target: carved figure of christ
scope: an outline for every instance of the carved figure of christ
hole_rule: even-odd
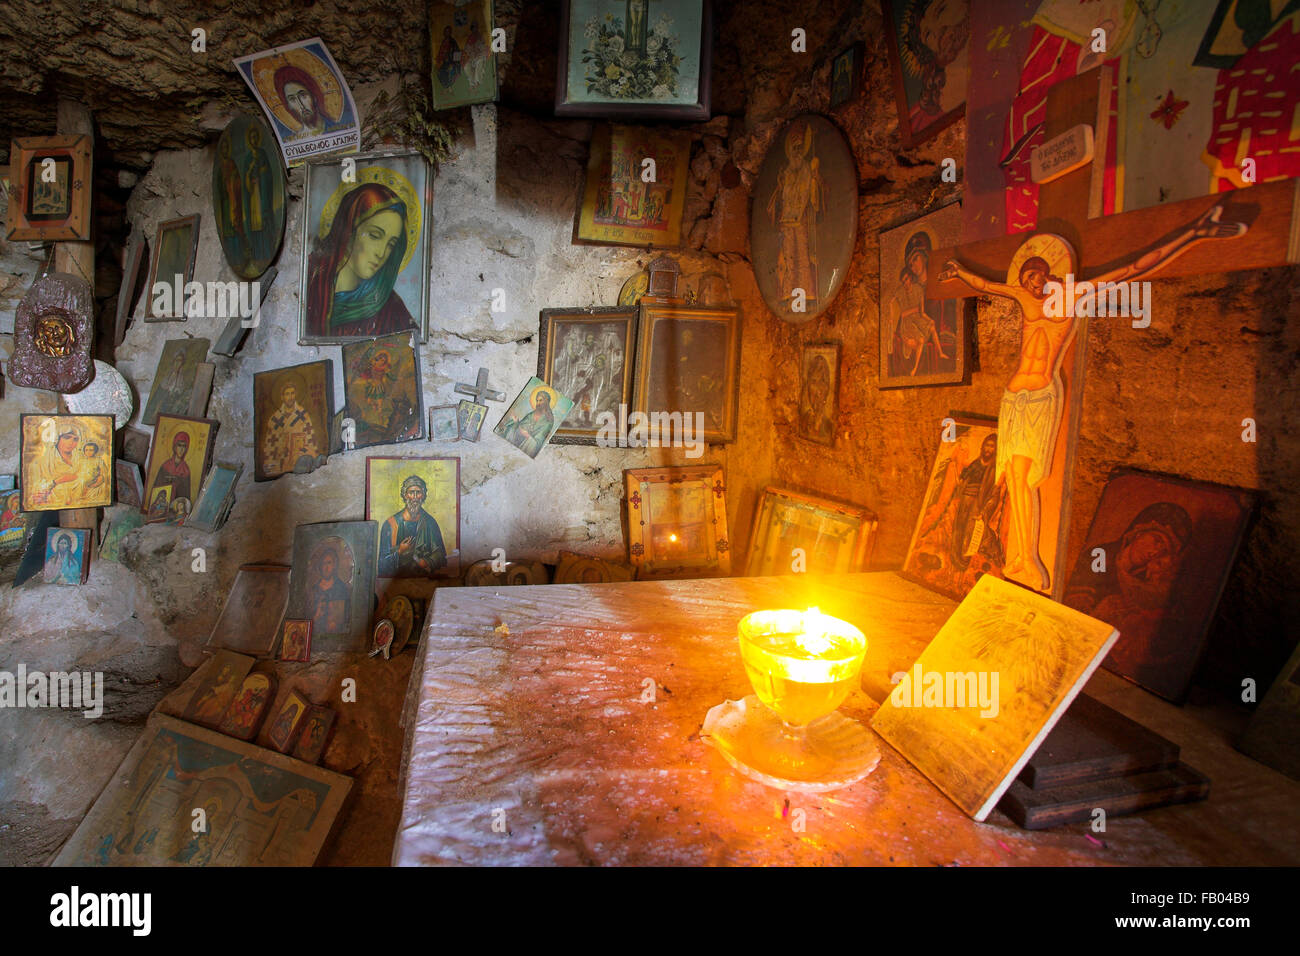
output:
[[[1003,571],[1008,577],[1031,568],[1040,576],[1042,592],[1051,590],[1050,576],[1039,555],[1039,504],[1037,487],[1049,474],[1064,407],[1059,367],[1078,326],[1075,314],[1049,315],[1043,306],[1049,294],[1049,282],[1062,283],[1063,277],[1053,275],[1049,261],[1074,267],[1074,251],[1062,238],[1036,233],[1020,249],[1031,252],[1038,247],[1046,255],[1016,253],[1005,283],[984,279],[950,258],[939,278],[941,282],[958,278],[974,290],[1015,300],[1020,309],[1022,334],[1019,364],[1004,392],[998,416],[998,481],[1006,481],[1011,517],[1009,559]],[[1220,203],[1210,208],[1184,230],[1148,252],[1133,257],[1129,263],[1087,280],[1094,283],[1135,281],[1161,267],[1203,240],[1236,238],[1246,232],[1246,223],[1220,221],[1224,206]]]

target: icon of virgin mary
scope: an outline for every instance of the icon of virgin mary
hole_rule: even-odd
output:
[[[377,336],[418,328],[417,322],[393,287],[406,257],[408,209],[406,203],[394,190],[380,183],[366,182],[347,192],[341,199],[327,235],[318,240],[309,260],[305,331],[308,336],[331,337]]]

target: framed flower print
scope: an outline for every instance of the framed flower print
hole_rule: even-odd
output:
[[[704,0],[561,0],[560,47],[557,72],[556,115],[572,116],[700,121],[710,117],[711,4]]]

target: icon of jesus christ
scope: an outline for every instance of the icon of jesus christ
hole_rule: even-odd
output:
[[[941,282],[958,278],[976,291],[1009,298],[1019,304],[1022,320],[1020,363],[1003,393],[998,419],[997,479],[1005,478],[1011,508],[1010,547],[1006,548],[1008,560],[1002,571],[1008,577],[1031,570],[1038,574],[1041,592],[1050,592],[1051,578],[1039,555],[1039,486],[1049,475],[1062,417],[1064,399],[1059,367],[1078,326],[1075,315],[1047,316],[1044,307],[1049,283],[1064,281],[1051,273],[1054,266],[1073,270],[1074,252],[1062,238],[1038,233],[1027,239],[1013,259],[1005,283],[985,280],[951,259],[938,277]],[[1089,279],[1091,283],[1135,281],[1155,271],[1203,240],[1236,238],[1248,230],[1244,222],[1220,222],[1224,206],[1218,202],[1178,235],[1148,252],[1134,257],[1130,263]]]

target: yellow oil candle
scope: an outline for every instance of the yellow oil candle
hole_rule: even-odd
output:
[[[868,643],[861,631],[849,623],[820,613],[817,608],[804,611],[784,609],[752,612],[739,623],[739,646],[747,675],[759,699],[788,724],[798,726],[806,724],[837,709],[856,686]]]

